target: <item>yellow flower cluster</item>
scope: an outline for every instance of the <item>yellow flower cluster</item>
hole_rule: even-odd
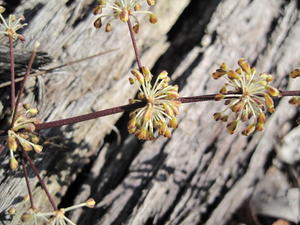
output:
[[[13,39],[14,40],[19,39],[23,41],[25,39],[23,35],[17,33],[17,31],[27,25],[28,24],[24,23],[20,23],[26,19],[23,16],[17,17],[14,15],[9,15],[9,17],[7,21],[6,21],[2,15],[2,14],[5,10],[5,8],[1,6],[0,7],[0,39],[1,39],[5,36],[7,36]]]
[[[247,126],[242,132],[242,134],[247,136],[256,131],[262,131],[266,120],[265,110],[271,113],[275,111],[272,96],[280,96],[280,92],[269,84],[273,79],[272,75],[264,73],[257,75],[255,68],[251,68],[249,64],[243,59],[238,60],[239,68],[235,70],[230,70],[225,63],[221,64],[220,68],[215,71],[212,75],[213,79],[218,79],[222,77],[227,81],[215,97],[215,101],[225,100],[226,107],[222,112],[214,113],[214,120],[219,121],[227,122],[227,131],[232,135],[237,129],[241,122],[247,122]]]
[[[134,19],[135,25],[134,24],[133,29],[137,34],[139,30],[139,22],[136,16],[138,14],[148,14],[150,23],[157,23],[157,18],[155,14],[149,11],[142,10],[142,3],[139,3],[143,0],[99,0],[97,5],[93,11],[94,15],[101,15],[95,20],[94,24],[95,28],[102,28],[102,19],[106,17],[110,18],[106,24],[105,29],[106,32],[110,32],[112,29],[111,21],[114,19],[117,19],[123,22],[128,22],[130,17]],[[156,1],[154,0],[147,0],[147,4],[150,6],[155,5]]]
[[[38,110],[34,108],[30,108],[26,103],[25,105],[21,106],[17,113],[15,122],[12,128],[8,132],[8,139],[7,141],[10,152],[10,166],[12,170],[18,169],[18,162],[14,156],[14,152],[16,152],[17,148],[20,147],[25,151],[30,151],[34,150],[35,152],[39,153],[43,150],[43,146],[38,144],[39,140],[38,136],[35,132],[35,124],[39,123],[39,120],[34,117],[38,114]]]
[[[169,85],[170,79],[166,71],[161,72],[154,81],[153,76],[147,67],[143,67],[141,71],[135,69],[131,71],[133,78],[129,78],[131,84],[138,82],[140,86],[139,88],[139,92],[136,99],[130,100],[130,103],[141,102],[146,102],[145,106],[130,113],[130,120],[128,123],[128,131],[135,134],[137,138],[145,140],[151,140],[156,138],[155,134],[157,130],[158,135],[162,135],[169,138],[171,137],[171,132],[169,128],[177,128],[177,121],[176,117],[179,112],[179,107],[181,103],[178,99],[179,98],[178,89],[178,85]]]

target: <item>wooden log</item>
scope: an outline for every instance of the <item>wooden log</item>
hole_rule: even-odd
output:
[[[248,200],[276,156],[274,149],[283,138],[290,133],[295,125],[296,109],[288,104],[288,97],[277,102],[276,112],[271,115],[264,131],[247,138],[239,134],[228,135],[224,124],[214,122],[212,115],[224,107],[220,102],[208,102],[182,105],[179,126],[174,132],[171,139],[159,138],[152,142],[142,142],[126,132],[127,115],[116,115],[43,132],[47,144],[42,155],[34,157],[50,190],[62,207],[83,201],[92,196],[98,203],[94,209],[77,210],[68,215],[78,224],[116,225],[120,224],[141,225],[157,224],[178,225],[192,225],[197,224],[220,225],[229,223],[239,208]],[[210,75],[222,62],[227,62],[230,67],[235,68],[238,59],[244,57],[259,71],[273,74],[275,78],[273,85],[281,89],[300,89],[299,80],[290,81],[287,74],[299,66],[300,28],[299,7],[296,0],[246,0],[178,1],[159,1],[154,9],[159,18],[158,26],[144,23],[137,41],[142,50],[142,62],[152,68],[155,74],[162,70],[168,70],[179,87],[181,96],[187,96],[217,93],[223,82],[213,80]],[[129,85],[127,79],[134,60],[128,32],[124,24],[115,24],[113,32],[108,34],[102,31],[95,31],[92,25],[94,17],[90,13],[94,0],[54,1],[39,0],[24,2],[12,10],[29,15],[29,24],[24,33],[27,38],[26,44],[18,44],[18,48],[30,48],[37,39],[42,43],[41,50],[60,63],[116,48],[117,50],[106,55],[65,68],[58,73],[53,73],[28,83],[26,102],[36,103],[40,109],[42,119],[48,121],[67,117],[123,104],[137,92]],[[20,197],[27,193],[21,172],[14,173],[8,172],[2,153],[0,175],[0,211],[4,212],[12,205],[17,208],[17,213],[10,221],[3,219],[4,224],[20,224],[20,216],[29,206],[28,202],[20,202]],[[31,172],[35,203],[43,209],[49,207],[45,196]]]

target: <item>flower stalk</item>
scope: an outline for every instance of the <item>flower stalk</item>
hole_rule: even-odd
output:
[[[145,106],[146,102],[137,102],[139,103],[135,103],[116,107],[98,111],[96,112],[86,114],[65,119],[48,122],[38,124],[34,125],[36,126],[36,131],[38,131],[46,129],[68,125],[77,123],[106,116],[124,112],[132,111],[138,108]],[[183,97],[177,99],[182,103],[190,103],[208,101],[214,101],[215,99],[216,94],[211,94],[207,95],[204,95],[188,97]],[[292,96],[300,96],[300,90],[295,90],[293,91],[280,91],[281,95],[281,97]],[[225,97],[226,99],[226,95],[225,93]]]

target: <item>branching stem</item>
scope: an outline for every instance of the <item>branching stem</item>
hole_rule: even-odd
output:
[[[69,118],[55,121],[38,124],[36,126],[36,131],[37,131],[50,128],[63,126],[65,125],[72,124],[80,122],[110,115],[114,114],[128,111],[132,111],[138,108],[142,107],[147,103],[143,103],[139,102],[140,103],[137,103],[126,105],[116,107],[95,112]],[[214,100],[216,94],[211,94],[209,95],[205,95],[189,97],[184,97],[177,99],[183,103],[189,103],[205,101],[210,101]],[[282,97],[289,96],[300,96],[300,90],[295,90],[297,91],[281,91],[281,93]]]
[[[29,162],[30,166],[37,177],[40,183],[48,198],[51,204],[54,211],[56,211],[58,209],[54,201],[54,200],[50,194],[47,187],[45,183],[41,177],[38,170],[35,165],[33,161],[29,156],[26,151],[23,150],[23,155],[25,159]]]

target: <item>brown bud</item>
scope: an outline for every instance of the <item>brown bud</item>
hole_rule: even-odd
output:
[[[296,78],[300,76],[300,69],[296,69],[292,71],[289,75],[291,78]]]
[[[279,96],[280,94],[279,90],[271,86],[267,86],[266,89],[269,95],[274,96]]]
[[[156,0],[147,0],[147,4],[150,6],[152,6],[156,4]]]
[[[112,27],[111,23],[107,23],[105,27],[105,32],[111,32],[113,28]]]
[[[213,116],[216,121],[218,121],[222,118],[222,114],[220,113],[214,113]]]
[[[227,72],[221,69],[217,69],[216,72],[213,73],[212,76],[214,79],[218,79],[227,73]]]
[[[232,121],[227,124],[227,131],[231,134],[233,134],[235,131],[238,125],[238,121],[237,120],[233,120],[235,121]]]
[[[133,27],[133,31],[137,34],[138,33],[140,28],[139,24],[135,24]]]
[[[149,19],[150,23],[155,24],[158,22],[158,19],[156,15],[154,14],[150,14]]]
[[[234,71],[232,70],[227,73],[228,78],[233,80],[234,79],[239,79],[239,75]]]
[[[102,12],[102,6],[99,5],[97,6],[93,9],[93,14],[96,15],[103,13]]]
[[[255,131],[256,127],[256,125],[255,124],[251,124],[247,126],[242,132],[243,135],[247,136],[251,134]]]
[[[99,18],[94,21],[94,26],[97,30],[98,29],[102,27],[102,21],[100,16]]]
[[[244,72],[248,74],[251,74],[251,68],[250,66],[244,58],[241,58],[238,62],[239,65]]]

